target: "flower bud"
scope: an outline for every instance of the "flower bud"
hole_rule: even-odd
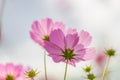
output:
[[[35,70],[31,69],[31,70],[26,72],[26,77],[29,78],[34,79],[32,78],[36,77],[37,73],[38,74],[37,70]]]
[[[86,66],[86,68],[83,68],[84,72],[89,73],[91,70],[92,69],[91,66]]]
[[[96,78],[94,74],[91,73],[87,75],[87,79],[92,80],[94,80]]]
[[[105,54],[108,55],[110,57],[115,55],[115,50],[111,49],[107,50],[106,49]]]

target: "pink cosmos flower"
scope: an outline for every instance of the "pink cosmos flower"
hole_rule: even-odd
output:
[[[100,76],[100,78],[103,74],[104,69],[107,58],[107,54],[106,56],[105,53],[103,51],[99,53],[96,55],[95,61],[94,59],[95,63],[95,67],[97,71],[96,75]]]
[[[59,62],[67,62],[72,65],[75,66],[75,63],[80,61],[84,61],[90,59],[92,59],[95,55],[95,48],[87,48],[91,42],[91,37],[88,32],[82,30],[79,34],[77,33],[75,29],[70,29],[66,32],[64,32],[60,29],[55,29],[57,30],[52,31],[49,38],[49,41],[45,41],[45,46],[44,46],[48,53],[50,57],[53,57],[51,58],[55,61],[54,62],[58,63]]]
[[[29,80],[25,78],[24,71],[23,67],[20,65],[15,65],[11,63],[9,63],[5,65],[1,64],[0,65],[0,80]]]
[[[40,21],[34,21],[32,25],[32,30],[30,31],[30,35],[31,37],[34,41],[42,46],[44,45],[44,41],[49,41],[49,36],[52,30],[53,31],[55,29],[61,28],[59,29],[64,30],[64,24],[60,22],[54,22],[49,18],[45,18],[47,19],[43,19]]]
[[[107,56],[106,57],[105,53],[101,52],[103,53],[98,54],[95,61],[96,61],[96,62],[99,66],[103,64],[106,60]]]

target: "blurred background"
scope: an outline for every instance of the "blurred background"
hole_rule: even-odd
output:
[[[98,53],[106,49],[108,49],[112,48],[116,50],[116,56],[111,59],[111,62],[109,68],[110,73],[108,76],[109,80],[116,80],[120,79],[119,73],[120,73],[120,43],[120,0],[0,0],[0,24],[2,28],[2,37],[0,45],[0,62],[3,63],[12,62],[18,64],[23,64],[26,66],[30,66],[39,70],[40,72],[40,77],[44,76],[43,58],[44,50],[37,44],[32,41],[30,37],[29,32],[31,28],[31,25],[34,20],[40,20],[48,17],[53,19],[53,21],[61,21],[66,24],[67,27],[75,28],[79,31],[82,29],[89,31],[93,38],[92,45],[96,47]],[[47,64],[48,74],[51,78],[52,76],[56,79],[55,80],[62,80],[63,78],[65,64],[63,63],[57,63],[59,64],[54,63],[50,57],[47,57]],[[85,75],[82,69],[82,68],[88,64],[95,65],[93,62],[89,61],[90,62],[81,62],[77,64],[76,68],[69,66],[68,76],[68,80],[83,80],[85,79]],[[54,79],[50,79],[50,80],[54,80]]]

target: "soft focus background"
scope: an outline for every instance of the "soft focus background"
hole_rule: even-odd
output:
[[[0,48],[0,62],[3,63],[9,62],[13,62],[17,64],[23,64],[26,66],[30,66],[39,70],[40,70],[40,77],[44,76],[43,60],[43,56],[44,50],[38,45],[32,41],[29,35],[29,30],[30,32],[32,22],[35,20],[40,20],[44,18],[48,17],[53,19],[53,21],[61,21],[66,24],[67,27],[77,28],[78,32],[82,29],[89,31],[93,38],[93,41],[92,46],[96,46],[98,54],[100,51],[111,48],[115,49],[117,51],[115,57],[111,59],[111,62],[109,68],[111,73],[107,76],[111,78],[108,80],[116,80],[120,79],[119,72],[120,74],[120,21],[120,0],[0,0],[0,16],[1,14],[2,9],[1,7],[3,6],[2,2],[5,1],[3,13],[2,26],[2,40]],[[50,57],[47,57],[47,63],[48,73],[50,77],[54,77],[56,79],[55,80],[62,80],[63,78],[64,69],[65,65],[64,63],[57,63],[59,64],[54,63]],[[85,77],[84,73],[82,69],[85,65],[90,64],[94,65],[94,63],[88,62],[81,62],[77,64],[76,68],[75,68],[71,66],[69,67],[68,80],[83,80]],[[50,80],[54,80],[54,79],[50,79]],[[0,18],[2,18],[1,15]]]

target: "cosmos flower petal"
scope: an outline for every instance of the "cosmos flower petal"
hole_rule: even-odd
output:
[[[50,33],[52,29],[53,23],[51,19],[49,18],[45,18],[47,19],[42,19],[40,23],[41,25],[41,29],[43,29],[45,35],[46,34],[50,34]]]
[[[66,47],[68,49],[73,49],[76,45],[78,42],[79,38],[77,34],[68,34],[65,39]]]
[[[86,49],[82,49],[80,50],[74,51],[74,54],[77,56],[73,57],[78,60],[85,60],[83,58],[85,54],[86,56]]]
[[[0,80],[3,80],[1,78],[3,78],[4,77],[6,73],[5,66],[1,64],[0,64]]]
[[[43,45],[43,40],[40,40],[42,39],[38,36],[40,35],[35,34],[32,32],[30,32],[30,35],[33,40],[37,43],[41,45]]]
[[[65,60],[61,55],[57,55],[51,54],[53,55],[48,55],[52,57],[53,61],[57,63]]]
[[[45,35],[51,34],[49,33],[52,31],[53,23],[51,19],[47,18],[45,19],[40,20],[42,21],[34,21],[32,25],[32,31],[37,32],[35,33],[39,34],[39,37],[43,37]]]
[[[64,31],[65,33],[65,25],[61,22],[55,22],[53,29],[53,30],[57,29],[61,29],[63,33]]]
[[[30,31],[34,32],[33,31],[38,34],[41,35],[39,36],[40,38],[41,36],[42,35],[44,35],[44,32],[42,26],[41,26],[39,21],[34,21],[32,24],[32,30]]]
[[[50,55],[54,54],[61,55],[61,49],[56,45],[48,41],[45,41],[45,43],[44,47],[48,53]]]
[[[72,29],[70,27],[67,31],[67,34],[76,34],[77,33],[76,29]]]
[[[69,64],[75,67],[76,67],[76,63],[75,65],[76,62],[73,60],[71,60],[67,63]]]
[[[24,70],[22,66],[21,65],[17,65],[16,67],[15,65],[15,70],[16,76],[18,76],[20,75],[16,73],[21,72],[25,71]]]
[[[83,48],[85,47],[81,44],[77,44],[74,48],[74,52],[76,53],[77,51],[85,49]]]
[[[88,48],[85,50],[86,52],[84,56],[84,59],[87,60],[94,59],[96,55],[96,49],[94,48]]]
[[[85,47],[89,46],[91,42],[92,38],[89,34],[89,33],[83,30],[81,30],[79,34],[80,39],[79,37],[79,43],[83,44]]]
[[[15,67],[14,66],[12,63],[6,64],[6,68],[5,66],[7,73],[8,74],[14,74],[15,73],[14,70]]]
[[[52,31],[50,35],[50,42],[54,43],[56,45],[62,49],[66,48],[65,47],[64,38],[65,40],[64,33],[63,34],[62,30],[58,29],[53,31]]]

